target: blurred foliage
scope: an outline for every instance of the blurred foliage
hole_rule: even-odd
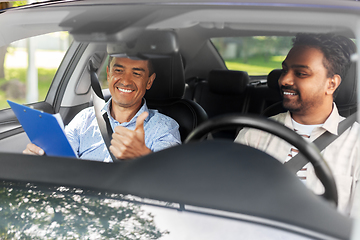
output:
[[[56,68],[52,69],[40,68],[38,68],[38,84],[39,98],[38,96],[39,101],[41,101],[45,100],[48,90],[51,84],[57,70]],[[11,80],[16,79],[21,80],[19,81],[25,84],[26,84],[27,70],[26,68],[6,68],[5,70],[5,74],[6,78],[4,79],[0,79],[0,87],[7,82]],[[6,94],[4,91],[0,90],[0,109],[9,108],[9,106],[6,100],[10,100],[14,101],[14,100],[19,103],[25,103],[27,99],[7,99]]]
[[[12,1],[12,7],[16,7],[26,5],[29,3],[26,1]]]
[[[14,7],[17,7],[27,5],[31,2],[29,1],[0,1],[0,10],[3,9]],[[44,2],[50,1],[52,0],[32,0],[31,3]]]
[[[258,36],[254,37],[240,37],[218,38],[210,39],[224,60],[229,70],[238,70],[247,71],[251,75],[265,75],[275,68],[281,68],[281,64],[292,45],[292,37],[268,36]]]
[[[107,75],[106,69],[108,65],[108,58],[107,56],[107,60],[106,60],[104,65],[102,67],[98,76],[99,81],[102,88],[103,89],[104,89],[108,88]]]
[[[2,1],[4,2],[0,2],[0,9],[3,9],[12,7],[16,7],[23,6],[29,4],[28,1]],[[36,1],[32,1],[35,2],[44,2],[49,0],[38,0]]]
[[[0,10],[3,9],[14,7],[18,7],[21,6],[26,5],[29,3],[26,1],[0,1]]]
[[[243,59],[238,59],[225,61],[225,63],[228,69],[233,70],[243,71],[247,71],[249,75],[256,76],[262,75],[266,75],[271,71],[274,69],[281,69],[282,67],[282,62],[285,58],[287,56],[283,55],[285,56],[272,56],[269,60],[265,60],[264,58],[257,56],[249,58],[248,57],[247,63],[243,63]]]
[[[37,186],[29,183],[20,183],[0,182],[0,239],[122,239],[127,240],[144,239],[158,239],[169,232],[165,231],[161,232],[155,225],[154,220],[154,216],[149,213],[144,211],[141,206],[131,202],[122,200],[123,195],[117,194],[108,194],[75,188],[59,187],[50,187],[46,188]]]
[[[28,59],[27,41],[23,40],[19,40],[1,48],[0,49],[0,109],[9,108],[6,100],[11,100],[21,104],[26,103],[24,92],[26,96],[27,71]],[[56,32],[33,37],[36,44],[36,57],[38,77],[38,101],[42,101],[45,100],[47,93],[57,70],[58,65],[61,61],[65,53],[72,41],[72,39],[68,32]],[[26,1],[20,1],[16,4],[27,3]],[[20,87],[16,91],[16,86]]]

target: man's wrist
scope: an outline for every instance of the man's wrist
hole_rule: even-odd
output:
[[[152,153],[152,150],[147,147],[145,147],[145,150],[144,150],[142,155],[146,155]]]

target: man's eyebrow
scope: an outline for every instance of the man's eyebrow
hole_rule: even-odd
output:
[[[120,64],[114,64],[113,67],[117,67],[124,68],[124,66]]]
[[[131,69],[137,71],[141,71],[145,72],[145,69],[141,68],[135,68],[137,67]],[[125,68],[123,65],[119,64],[114,64],[113,67],[116,67]]]
[[[136,71],[141,71],[145,72],[145,69],[141,68],[131,68]]]

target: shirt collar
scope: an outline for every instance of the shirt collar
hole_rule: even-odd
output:
[[[144,112],[149,112],[149,110],[146,103],[146,99],[144,97],[143,100],[143,104],[142,106],[132,119],[128,122],[125,122],[120,125],[124,126],[128,125],[132,123],[136,123],[136,120],[139,115]],[[112,98],[110,98],[106,103],[104,107],[102,108],[102,112],[107,112],[109,118],[116,122],[117,122],[111,115],[110,111],[111,101]],[[148,116],[145,120],[144,122],[146,123],[149,120],[150,116]]]
[[[340,120],[341,116],[340,116],[337,108],[335,103],[333,103],[333,109],[329,117],[327,118],[322,127],[323,128],[331,133],[335,135],[338,135],[338,127]]]
[[[341,119],[341,116],[340,116],[337,108],[335,102],[333,102],[333,108],[331,113],[324,123],[321,128],[335,135],[338,135],[338,125]],[[291,115],[289,111],[287,111],[285,118],[284,125],[288,127],[293,130],[293,125],[291,119]]]

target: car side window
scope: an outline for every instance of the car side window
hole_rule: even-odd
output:
[[[107,74],[106,70],[108,65],[108,55],[107,58],[104,63],[99,72],[98,77],[100,84],[102,89],[108,89]]]
[[[72,39],[68,32],[56,32],[17,41],[5,46],[0,47],[0,109],[10,108],[6,100],[10,100],[22,104],[33,103],[45,100],[47,93],[57,70],[66,52],[72,41]]]

